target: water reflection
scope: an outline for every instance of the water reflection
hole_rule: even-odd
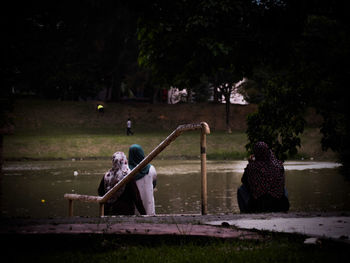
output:
[[[110,161],[58,161],[36,162],[9,162],[4,165],[1,188],[1,215],[7,217],[65,217],[68,212],[68,201],[62,198],[65,193],[74,193],[96,195],[99,182],[104,173],[110,168]],[[338,164],[332,163],[306,162],[287,162],[285,166],[286,172],[286,183],[289,193],[291,205],[291,211],[339,211],[350,210],[350,185],[338,171]],[[158,172],[157,189],[155,193],[156,209],[156,214],[200,213],[201,209],[200,176],[200,161],[169,161],[157,160],[153,162]],[[208,213],[239,213],[236,197],[236,191],[240,183],[241,176],[247,161],[209,161],[207,165],[208,171]],[[98,204],[74,202],[74,215],[93,216],[98,216]]]

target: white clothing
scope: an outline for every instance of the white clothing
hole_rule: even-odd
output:
[[[136,181],[137,186],[139,190],[140,196],[147,215],[155,215],[155,206],[153,190],[153,181],[156,180],[157,176],[156,170],[154,166],[152,164],[149,170],[149,173],[140,179]]]
[[[131,121],[129,119],[127,122],[127,128],[131,128]]]

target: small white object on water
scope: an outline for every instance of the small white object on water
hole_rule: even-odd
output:
[[[318,240],[318,238],[313,237],[305,239],[304,244],[317,244]]]
[[[78,176],[78,171],[74,171],[74,176]]]

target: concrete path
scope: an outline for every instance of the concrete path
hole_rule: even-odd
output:
[[[334,216],[330,217],[325,217],[283,218],[279,217],[275,218],[259,219],[240,219],[224,221],[223,220],[206,222],[210,225],[227,225],[234,226],[240,229],[251,230],[253,229],[260,230],[289,233],[295,233],[302,234],[307,236],[316,237],[337,239],[350,241],[350,217],[340,216]]]

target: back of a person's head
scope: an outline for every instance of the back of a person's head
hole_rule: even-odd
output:
[[[136,165],[143,160],[145,156],[144,151],[141,146],[137,144],[134,144],[130,146],[129,151],[129,163],[132,165]]]
[[[112,164],[114,168],[118,168],[119,169],[123,166],[128,164],[128,161],[125,154],[122,152],[115,152],[112,157]]]
[[[270,154],[270,150],[268,146],[265,142],[257,142],[254,146],[254,155],[256,160],[259,161],[265,161],[269,159]]]

